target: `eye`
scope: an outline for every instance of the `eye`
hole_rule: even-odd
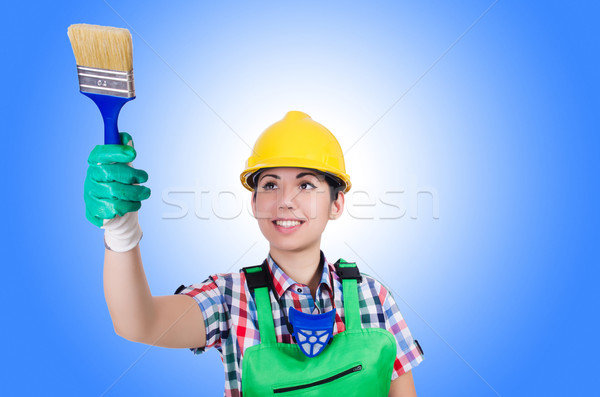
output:
[[[265,190],[271,190],[276,187],[275,183],[271,182],[267,182],[261,187]]]
[[[301,189],[304,190],[311,190],[316,188],[315,185],[310,182],[302,182],[300,185]]]

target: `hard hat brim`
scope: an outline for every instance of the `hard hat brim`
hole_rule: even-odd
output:
[[[255,187],[253,178],[256,173],[265,169],[272,168],[286,167],[295,168],[303,168],[315,170],[329,175],[333,178],[339,180],[344,186],[343,193],[347,193],[351,187],[350,177],[345,173],[338,170],[328,169],[322,167],[322,164],[314,163],[307,159],[283,158],[278,159],[270,159],[269,164],[257,164],[254,166],[246,169],[241,173],[240,178],[241,182],[246,189],[250,191],[254,191]]]

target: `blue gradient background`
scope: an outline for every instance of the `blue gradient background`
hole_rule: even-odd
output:
[[[598,7],[574,2],[531,2],[499,1],[470,29],[492,1],[428,2],[309,2],[296,3],[67,1],[12,4],[3,17],[3,152],[2,235],[3,369],[0,373],[0,395],[222,395],[223,368],[215,350],[196,358],[188,351],[151,348],[116,337],[104,300],[102,284],[103,234],[85,220],[82,189],[88,153],[103,138],[99,113],[91,101],[78,93],[75,62],[66,33],[69,24],[82,22],[132,28],[137,99],[124,107],[119,126],[133,135],[139,153],[134,165],[149,172],[152,196],[139,213],[145,234],[141,246],[148,280],[154,295],[171,294],[177,286],[202,281],[207,275],[257,263],[266,255],[268,246],[247,211],[250,198],[237,179],[257,134],[290,109],[303,110],[332,130],[346,151],[347,168],[360,195],[348,195],[351,211],[329,225],[321,243],[328,259],[355,259],[363,271],[378,276],[393,291],[410,329],[425,349],[426,359],[413,373],[419,396],[471,396],[594,395],[597,391],[598,261],[599,45]],[[190,210],[185,218],[165,219],[178,211],[162,199],[182,201]],[[187,190],[209,190],[198,203]]]

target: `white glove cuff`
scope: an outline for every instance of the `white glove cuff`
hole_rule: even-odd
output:
[[[142,237],[142,231],[138,221],[138,211],[134,212],[129,212],[122,216],[116,216],[115,218],[108,220],[104,220],[104,224],[102,227],[105,231],[104,239],[106,248],[116,252],[125,252],[131,250],[138,244]]]

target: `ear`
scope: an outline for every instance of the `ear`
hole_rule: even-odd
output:
[[[344,208],[345,201],[345,197],[344,193],[340,191],[336,200],[334,200],[331,204],[330,210],[329,219],[333,220],[337,219],[342,215]]]

